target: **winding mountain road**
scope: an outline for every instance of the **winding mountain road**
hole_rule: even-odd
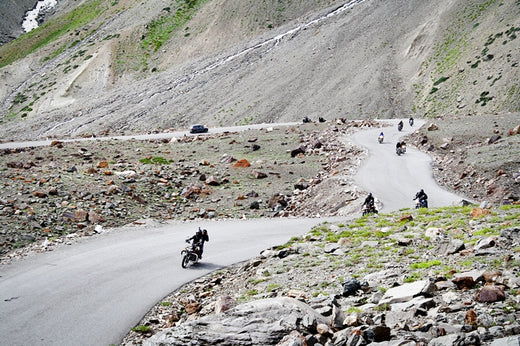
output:
[[[405,154],[398,156],[395,151],[397,142],[426,123],[422,120],[416,120],[413,126],[409,125],[407,120],[403,118],[404,126],[400,133],[397,128],[398,120],[382,120],[391,126],[380,128],[376,128],[356,133],[353,137],[353,142],[368,149],[370,158],[364,161],[355,178],[356,183],[366,191],[372,192],[374,196],[382,205],[381,211],[387,212],[407,208],[414,207],[413,197],[420,189],[424,189],[427,194],[430,207],[437,207],[453,205],[460,202],[463,198],[441,188],[434,179],[431,167],[431,157],[408,145]],[[384,131],[384,141],[381,145],[377,140],[380,131]]]
[[[315,219],[264,219],[213,221],[126,226],[89,238],[82,239],[70,246],[63,246],[52,251],[33,255],[0,268],[0,345],[106,345],[119,343],[131,327],[137,324],[150,308],[168,294],[185,283],[223,267],[250,259],[266,248],[287,242],[291,237],[307,233],[313,226],[331,218]],[[389,121],[392,126],[384,129],[386,138],[383,144],[376,142],[380,128],[355,133],[353,140],[369,149],[369,157],[362,166],[356,179],[362,188],[373,193],[383,205],[383,210],[388,211],[411,206],[414,193],[421,187],[430,195],[431,206],[449,205],[462,199],[441,189],[433,180],[429,156],[409,147],[407,153],[399,158],[395,153],[395,141],[421,125],[419,121],[413,129],[406,125],[403,132],[398,132],[394,121]],[[209,230],[210,241],[206,246],[204,260],[197,266],[186,270],[180,267],[180,251],[185,245],[184,240],[200,226]]]

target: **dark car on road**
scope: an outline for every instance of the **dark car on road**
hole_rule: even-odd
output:
[[[204,133],[208,132],[208,128],[200,124],[195,124],[197,125],[192,125],[190,128],[190,133]]]

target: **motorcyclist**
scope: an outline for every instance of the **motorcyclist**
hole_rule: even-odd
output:
[[[382,131],[379,135],[378,139],[380,143],[382,143],[384,139],[384,134]]]
[[[427,201],[428,197],[426,193],[425,193],[423,189],[422,189],[418,192],[417,192],[414,199],[417,199],[419,202],[420,206],[428,207],[428,203]]]
[[[413,126],[414,122],[414,121],[413,117],[410,117],[409,120],[409,125],[412,126]]]
[[[363,206],[366,206],[368,209],[373,208],[374,204],[374,198],[372,194],[373,193],[369,193],[367,197],[365,199]]]
[[[401,148],[402,144],[399,140],[396,144],[396,150]]]
[[[187,239],[187,242],[192,242],[192,250],[196,252],[199,256],[200,259],[202,259],[202,255],[205,241],[209,241],[209,237],[206,229],[202,230],[199,226],[199,228],[196,232],[195,235]],[[198,252],[197,250],[198,247]]]
[[[398,131],[401,131],[402,130],[404,125],[402,119],[398,124]]]

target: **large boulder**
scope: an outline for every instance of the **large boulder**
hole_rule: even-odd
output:
[[[208,315],[196,320],[191,320],[174,327],[165,330],[153,336],[144,342],[143,345],[217,345],[275,345],[294,330],[307,334],[313,334],[317,332],[316,325],[329,325],[329,320],[318,313],[306,304],[293,298],[285,297],[279,297],[259,300],[239,305],[221,314]],[[312,324],[304,321],[314,321]]]

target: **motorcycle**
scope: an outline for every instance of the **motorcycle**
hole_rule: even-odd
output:
[[[427,200],[425,199],[420,200],[417,198],[413,201],[415,201],[415,207],[416,209],[423,208],[428,208]]]
[[[403,127],[403,125],[402,120],[400,123],[399,121],[398,127],[398,131],[402,131]]]
[[[201,257],[201,253],[200,244],[191,244],[189,239],[186,240],[186,242],[191,245],[187,245],[181,252],[182,261],[181,264],[182,268],[186,268],[191,265],[195,264],[199,261]]]
[[[370,214],[377,214],[378,212],[378,210],[376,209],[374,204],[370,204],[372,205],[363,205],[362,210],[362,215],[364,216]]]
[[[399,157],[402,153],[403,155],[406,151],[406,145],[402,143],[400,147],[396,147],[396,153]]]
[[[411,118],[409,120],[409,125],[412,126],[413,126],[414,122],[414,120],[415,119]]]
[[[383,143],[384,137],[385,136],[380,135],[378,138],[378,141],[381,145]]]

